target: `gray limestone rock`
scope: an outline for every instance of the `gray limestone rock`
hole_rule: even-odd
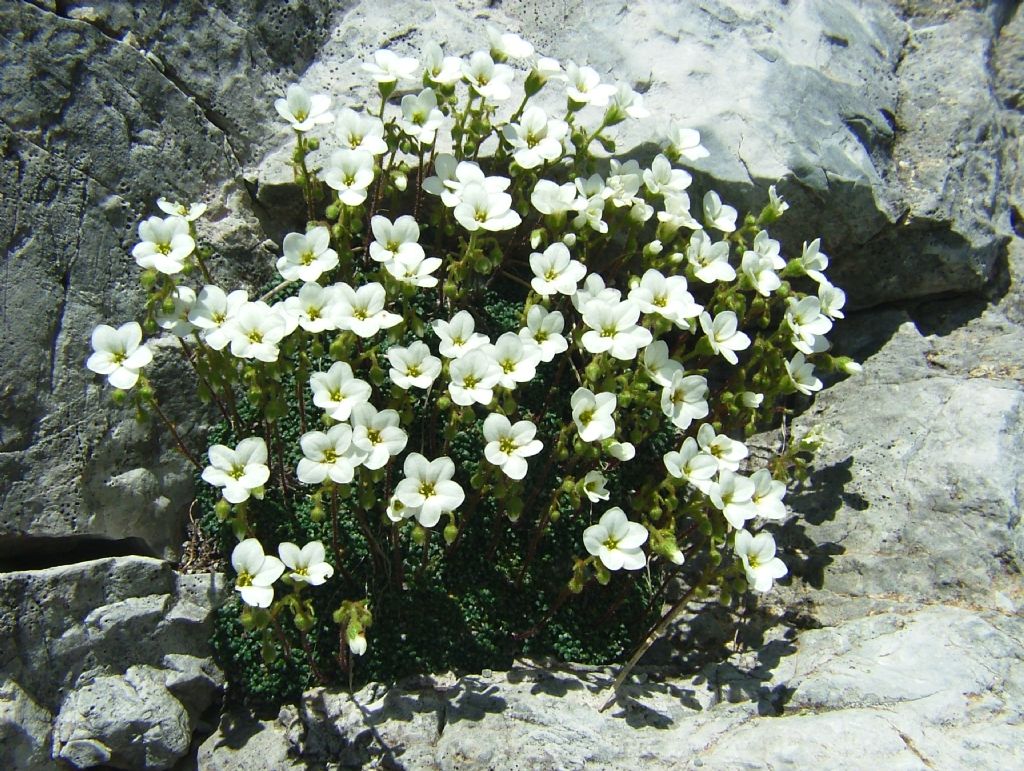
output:
[[[211,611],[223,601],[223,580],[215,574],[176,575],[167,563],[144,557],[115,557],[37,571],[0,573],[0,637],[11,642],[0,653],[0,679],[4,704],[0,730],[12,740],[4,746],[19,761],[8,767],[30,767],[31,758],[51,756],[46,737],[52,715],[56,715],[52,754],[82,768],[101,763],[121,768],[167,768],[188,751],[192,733],[202,713],[219,698],[222,676],[210,660]],[[28,737],[16,733],[18,724]]]
[[[132,666],[122,675],[101,676],[72,692],[62,705],[54,726],[53,755],[67,761],[77,768],[89,768],[98,764],[125,769],[168,769],[187,752],[191,739],[191,727],[186,708],[164,688],[164,676],[159,670],[145,666]]]
[[[449,675],[403,683],[389,690],[371,685],[352,695],[316,690],[307,693],[298,716],[285,710],[277,721],[246,724],[229,717],[201,748],[199,768],[221,771],[265,767],[263,758],[275,758],[285,769],[301,762],[337,768],[552,769],[808,768],[995,768],[1015,766],[1024,760],[1021,727],[1024,668],[1021,619],[996,613],[939,606],[867,617],[837,627],[806,631],[769,676],[751,669],[709,669],[696,678],[665,680],[654,670],[627,687],[618,706],[600,713],[612,676],[599,668],[544,669],[527,665],[486,677]],[[763,713],[762,703],[745,695],[760,690],[782,694],[780,716]],[[250,737],[240,748],[238,738]]]

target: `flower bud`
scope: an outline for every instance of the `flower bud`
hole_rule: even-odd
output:
[[[408,176],[404,173],[400,172],[394,175],[394,186],[399,192],[403,192],[407,189],[408,183]]]
[[[333,222],[337,220],[340,214],[340,207],[337,203],[333,203],[326,207],[325,215],[328,220]]]
[[[214,511],[219,521],[223,522],[231,515],[231,504],[225,499],[222,498],[215,504]]]
[[[653,257],[661,254],[664,248],[662,242],[656,239],[645,245],[643,252],[646,257]]]
[[[418,524],[413,528],[412,535],[412,540],[416,545],[421,546],[425,543],[427,535],[427,530]]]
[[[325,510],[321,505],[317,504],[310,510],[310,519],[315,523],[319,523],[325,520]]]
[[[577,238],[576,233],[569,232],[564,235],[561,240],[567,247],[571,247],[575,246]]]
[[[310,137],[306,139],[306,145],[307,149],[312,150],[318,150],[320,146],[320,142],[318,138],[314,137]]]
[[[146,402],[152,402],[154,399],[154,393],[151,387],[146,383],[142,383],[138,390],[139,397]]]
[[[128,396],[128,392],[121,389],[114,389],[111,393],[111,399],[114,404],[120,406],[124,404]]]
[[[546,230],[542,228],[536,228],[531,232],[530,239],[531,248],[538,249],[542,243],[543,245],[546,235]]]
[[[308,633],[313,627],[315,620],[312,616],[305,613],[297,613],[294,618],[294,622],[297,629],[304,633]]]
[[[443,530],[443,536],[446,544],[451,545],[455,540],[458,535],[458,528],[454,523],[450,522]]]
[[[158,277],[158,272],[154,269],[150,268],[143,271],[140,277],[140,284],[147,290],[153,287]]]
[[[749,409],[758,409],[764,401],[764,394],[750,391],[746,391],[741,394],[740,398],[743,405]]]

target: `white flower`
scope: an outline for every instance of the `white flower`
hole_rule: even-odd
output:
[[[399,80],[414,80],[420,63],[414,58],[408,57],[400,57],[390,50],[382,49],[373,53],[373,62],[366,62],[362,64],[362,69],[367,72],[380,84],[393,83]]]
[[[825,283],[826,279],[823,272],[827,267],[829,263],[827,255],[820,251],[820,238],[808,243],[804,242],[802,253],[799,259],[799,265],[807,275],[819,283]]]
[[[361,631],[352,636],[347,636],[346,640],[350,651],[353,655],[360,656],[364,655],[367,649],[367,641],[365,635],[365,631]]]
[[[698,230],[691,236],[687,249],[687,260],[694,268],[696,277],[706,283],[712,283],[716,281],[733,281],[736,277],[736,273],[733,267],[728,263],[729,253],[729,245],[727,241],[712,242],[704,230]]]
[[[493,398],[493,390],[502,376],[502,370],[492,358],[480,350],[473,350],[452,361],[449,366],[450,383],[448,389],[453,401],[460,406],[466,406],[476,403],[488,406]]]
[[[703,424],[698,431],[696,440],[702,451],[715,458],[720,470],[736,471],[739,467],[739,463],[749,455],[749,450],[743,442],[734,440],[723,434],[717,434],[711,424]]]
[[[733,207],[723,204],[718,194],[712,190],[705,194],[703,201],[703,212],[706,225],[726,233],[735,232],[736,226],[737,210]]]
[[[663,388],[661,399],[661,409],[677,428],[685,430],[696,419],[702,419],[708,415],[709,409],[706,399],[708,393],[707,380],[701,375],[686,375],[680,370],[675,373],[670,383]]]
[[[329,111],[331,104],[331,100],[329,96],[322,94],[310,95],[301,85],[293,84],[287,88],[286,97],[275,100],[274,106],[280,116],[289,123],[296,132],[306,132],[312,129],[315,125],[329,123],[334,119]]]
[[[452,85],[460,81],[462,77],[462,60],[458,57],[444,55],[440,45],[433,41],[429,41],[423,46],[424,72],[428,80],[438,85]]]
[[[767,297],[781,286],[781,280],[774,270],[774,264],[772,258],[754,251],[745,251],[741,261],[740,270],[750,281],[756,291],[763,296]]]
[[[314,282],[310,282],[303,285],[298,295],[286,298],[283,302],[283,310],[291,319],[305,330],[312,333],[317,333],[336,328],[332,305],[335,292],[329,288],[325,288]]]
[[[192,332],[193,327],[189,320],[190,312],[196,301],[196,295],[193,289],[183,284],[175,287],[169,297],[173,304],[173,310],[167,312],[161,307],[156,315],[156,320],[159,327],[178,337],[184,337]]]
[[[116,388],[124,390],[130,389],[137,383],[140,369],[152,361],[152,351],[145,345],[141,344],[142,336],[141,326],[136,322],[128,322],[115,329],[108,325],[99,325],[93,331],[91,341],[94,352],[87,361],[86,367],[97,374],[106,375],[110,384]]]
[[[665,156],[659,153],[653,160],[650,169],[644,171],[642,176],[647,190],[653,195],[676,195],[684,193],[692,182],[692,176],[684,170],[673,169],[670,160]]]
[[[636,454],[635,446],[629,442],[619,442],[614,440],[607,443],[607,450],[610,455],[617,460],[624,462],[632,460]]]
[[[513,157],[517,164],[525,169],[532,169],[546,162],[552,162],[561,157],[563,151],[562,142],[568,131],[568,124],[564,121],[553,119],[549,120],[545,112],[538,107],[531,106],[524,111],[519,123],[506,124],[503,129],[503,136],[513,149]]]
[[[761,230],[755,237],[753,243],[753,250],[759,254],[770,259],[773,270],[781,270],[785,268],[787,262],[780,256],[781,246],[777,240],[770,238],[767,231]]]
[[[589,104],[595,106],[602,107],[607,105],[612,95],[616,93],[616,86],[601,83],[599,74],[592,68],[588,66],[579,67],[573,61],[566,64],[566,73],[568,84],[566,90],[571,101],[583,105]]]
[[[224,331],[230,341],[231,354],[237,358],[255,359],[266,362],[276,361],[279,353],[278,344],[286,333],[286,324],[283,318],[263,301],[245,303],[224,325]]]
[[[173,275],[178,273],[184,268],[184,260],[195,250],[195,242],[189,233],[189,223],[181,216],[170,216],[163,219],[153,216],[140,223],[138,231],[142,241],[133,248],[132,254],[139,266],[145,269],[154,269],[164,274]]]
[[[829,317],[822,314],[820,301],[817,297],[809,296],[798,301],[793,297],[788,298],[788,305],[785,315],[785,321],[792,331],[791,342],[797,350],[807,355],[817,352],[819,348],[818,338],[826,334],[832,329],[833,323]]]
[[[420,512],[417,507],[407,507],[398,497],[393,495],[389,503],[385,513],[389,520],[394,523],[398,523],[411,518]]]
[[[399,482],[395,490],[395,496],[406,506],[415,509],[417,521],[424,527],[432,527],[437,524],[442,513],[452,511],[462,504],[465,498],[464,491],[458,483],[451,480],[455,472],[455,466],[451,459],[444,456],[429,462],[425,456],[418,453],[412,453],[405,459],[404,468],[405,478]]]
[[[402,119],[398,122],[403,132],[418,142],[427,145],[433,144],[436,132],[444,123],[444,116],[437,106],[437,97],[432,89],[425,88],[418,95],[408,94],[401,99]]]
[[[696,440],[692,437],[686,437],[679,451],[669,451],[663,457],[663,463],[671,476],[682,479],[706,494],[709,490],[714,476],[718,473],[719,465],[716,458],[701,450]]]
[[[387,145],[383,138],[384,132],[383,121],[373,116],[362,115],[349,108],[344,108],[339,115],[335,127],[335,133],[343,148],[354,151],[359,150],[377,156],[387,152]]]
[[[326,551],[321,541],[311,541],[300,549],[296,544],[289,542],[283,542],[279,544],[278,551],[281,560],[290,570],[287,577],[296,582],[312,585],[321,585],[334,574],[334,569],[326,560]]]
[[[602,500],[609,500],[610,494],[606,487],[607,480],[603,474],[597,470],[592,470],[585,475],[583,482],[583,491],[590,502],[595,503]]]
[[[474,182],[461,187],[461,201],[455,207],[453,212],[456,219],[465,229],[471,232],[481,229],[492,231],[508,230],[517,227],[521,222],[521,216],[512,209],[512,199],[509,194],[502,192],[491,192],[482,184]]]
[[[615,425],[613,415],[617,402],[616,394],[604,392],[595,394],[587,388],[580,387],[574,392],[570,401],[573,419],[576,424],[581,440],[588,442],[598,441],[612,437],[615,432]]]
[[[229,503],[237,504],[249,499],[251,494],[266,483],[270,475],[269,469],[266,464],[268,456],[267,446],[264,440],[258,437],[249,437],[241,441],[234,450],[224,445],[216,444],[209,448],[208,455],[211,464],[204,469],[201,476],[203,480],[214,486],[223,488],[222,495]]]
[[[448,182],[459,184],[456,174],[459,163],[453,155],[446,153],[439,153],[434,159],[434,167],[435,175],[426,177],[423,182],[423,187],[425,191],[433,195],[440,195],[444,201],[445,196],[450,192],[448,186]],[[454,204],[445,203],[446,206],[453,206]]]
[[[518,383],[529,382],[536,375],[536,366],[540,362],[541,354],[539,346],[524,340],[515,333],[509,332],[501,335],[493,345],[482,346],[480,350],[493,359],[500,371],[498,384],[509,389],[514,389]]]
[[[350,365],[344,362],[334,362],[327,372],[316,372],[311,375],[310,384],[314,404],[325,411],[331,418],[341,421],[347,420],[355,407],[368,401],[371,394],[371,386],[363,380],[355,378]]]
[[[340,202],[348,206],[357,206],[363,203],[367,196],[367,189],[374,179],[374,165],[373,156],[362,150],[341,149],[332,153],[320,176],[327,185],[336,191]]]
[[[382,468],[390,459],[404,450],[408,440],[408,434],[399,427],[399,416],[396,410],[390,409],[378,411],[370,403],[361,403],[353,407],[351,414],[351,423],[353,428],[352,445],[365,456],[362,465],[371,470]]]
[[[265,555],[261,543],[255,538],[249,538],[242,541],[234,548],[231,558],[232,565],[236,572],[235,590],[239,592],[243,601],[248,605],[261,608],[269,607],[273,601],[274,591],[272,584],[279,579],[284,571],[285,566],[277,557]]]
[[[503,57],[510,58],[527,59],[533,55],[534,49],[530,43],[518,35],[510,32],[502,33],[488,24],[486,31],[490,46],[491,54],[496,58]]]
[[[474,184],[483,186],[488,193],[501,193],[507,189],[511,183],[510,178],[499,176],[486,176],[477,163],[466,161],[459,162],[455,165],[455,158],[444,155],[435,160],[435,168],[439,174],[437,178],[441,183],[440,195],[444,204],[450,208],[456,207],[462,202],[464,189]],[[429,181],[432,187],[437,187],[429,177],[424,183],[425,189]]]
[[[438,278],[431,274],[441,266],[442,262],[440,258],[432,257],[428,258],[420,257],[413,254],[399,256],[389,262],[385,263],[385,267],[389,274],[402,283],[407,285],[425,288],[430,288],[438,285]]]
[[[577,189],[574,183],[569,182],[559,185],[549,180],[542,179],[537,182],[531,195],[531,205],[541,213],[548,215],[556,215],[566,213],[577,208],[576,203],[576,197]]]
[[[384,309],[386,294],[382,285],[376,282],[372,282],[355,289],[344,283],[336,284],[337,298],[336,305],[336,322],[339,329],[352,331],[361,338],[371,338],[382,329],[390,328],[402,322],[402,317]]]
[[[812,364],[807,362],[803,353],[797,352],[790,361],[785,362],[786,371],[792,383],[796,390],[808,396],[822,389],[823,385],[821,380],[815,377]]]
[[[768,469],[760,469],[749,477],[755,486],[751,499],[757,510],[758,516],[768,520],[783,520],[786,515],[786,508],[782,500],[786,493],[786,487],[784,483],[774,479]]]
[[[606,199],[618,208],[632,206],[641,199],[636,198],[643,180],[638,161],[632,160],[622,163],[615,159],[610,160],[610,172],[605,182],[608,193]]]
[[[514,76],[514,69],[504,64],[495,64],[489,53],[478,51],[471,54],[469,62],[463,62],[463,76],[474,91],[486,100],[497,101],[504,101],[511,96],[510,84]]]
[[[687,282],[684,276],[672,276],[666,277],[660,272],[654,269],[648,269],[641,278],[639,285],[632,289],[628,295],[629,299],[635,302],[643,313],[656,313],[683,328],[688,327],[687,319],[697,318],[703,310],[703,306],[697,304],[687,288]]]
[[[690,211],[690,201],[687,193],[672,193],[665,195],[664,205],[665,209],[657,214],[658,219],[670,232],[674,232],[680,228],[685,228],[696,231],[700,229],[701,225],[692,215]]]
[[[423,259],[425,250],[417,243],[420,235],[419,226],[413,217],[409,215],[400,216],[394,222],[381,215],[375,215],[371,220],[371,228],[375,240],[370,243],[369,252],[372,259],[378,262],[387,263],[400,256]]]
[[[844,291],[825,281],[818,284],[818,295],[821,312],[830,318],[835,319],[845,318],[842,310],[846,300],[846,296]]]
[[[355,469],[361,462],[361,454],[352,445],[353,430],[347,423],[337,423],[325,432],[311,431],[302,435],[299,440],[304,456],[297,464],[297,477],[300,482],[307,484],[321,484],[327,477],[339,484],[347,484],[353,480]]]
[[[485,420],[483,426],[483,434],[487,444],[483,451],[488,462],[497,466],[511,479],[520,480],[525,477],[528,467],[527,458],[540,452],[543,447],[543,443],[534,438],[536,434],[536,425],[529,420],[521,420],[513,425],[505,415],[491,412]]]
[[[680,363],[670,358],[667,342],[661,340],[656,340],[644,349],[643,367],[654,383],[664,387],[670,385],[676,373],[684,373],[684,368]]]
[[[283,256],[277,260],[276,267],[283,278],[290,281],[299,280],[306,282],[317,282],[323,273],[332,269],[338,265],[338,256],[336,251],[330,248],[330,236],[327,226],[317,226],[305,234],[292,232],[286,235],[283,241]]]
[[[588,352],[598,354],[606,351],[619,360],[631,360],[635,358],[639,349],[651,344],[653,337],[649,330],[636,324],[641,313],[637,304],[630,300],[613,303],[608,303],[595,299],[587,302],[582,311],[583,320],[590,329],[582,335],[581,342]]]
[[[392,366],[389,371],[389,375],[395,385],[406,390],[413,387],[428,390],[441,371],[441,360],[431,354],[429,347],[421,341],[416,340],[409,347],[391,346],[387,352],[387,357]]]
[[[734,544],[735,552],[741,559],[748,582],[756,591],[766,592],[771,589],[774,581],[788,574],[787,566],[776,555],[776,545],[770,533],[762,532],[755,536],[744,530],[740,530],[735,535]]]
[[[541,305],[532,305],[527,314],[527,326],[519,331],[519,336],[525,341],[531,341],[539,347],[541,362],[551,362],[556,355],[568,350],[568,340],[561,334],[564,328],[564,318],[561,312],[557,311],[550,312]]]
[[[560,63],[555,58],[541,56],[537,58],[534,66],[530,73],[530,77],[536,78],[538,84],[542,86],[549,80],[565,81],[566,77]]]
[[[601,276],[596,273],[590,273],[586,277],[583,285],[571,296],[571,300],[576,310],[581,312],[591,300],[598,300],[607,304],[614,304],[621,301],[621,293],[613,287],[606,287]]]
[[[719,471],[719,480],[711,484],[707,493],[714,506],[720,510],[730,525],[737,530],[742,529],[745,521],[757,517],[758,509],[751,500],[755,489],[754,483],[749,479],[726,469]]]
[[[197,328],[202,330],[201,334],[205,343],[214,350],[222,350],[230,342],[225,330],[225,325],[249,299],[246,290],[236,290],[228,294],[215,285],[206,285],[200,292],[189,314],[189,321]]]
[[[530,267],[534,274],[531,285],[538,294],[545,298],[558,293],[571,296],[576,292],[578,284],[586,274],[586,269],[583,264],[571,258],[568,248],[562,242],[555,242],[548,246],[543,253],[533,252],[530,256]]]
[[[708,156],[710,152],[700,144],[700,135],[698,131],[680,127],[673,119],[669,126],[664,147],[675,156],[683,157],[692,162]]]
[[[764,401],[764,394],[762,393],[747,391],[741,393],[741,401],[743,405],[749,409],[758,409]]]
[[[608,570],[635,570],[643,568],[646,563],[646,556],[640,547],[648,540],[648,532],[643,525],[629,521],[621,508],[613,507],[603,514],[598,524],[586,528],[583,537],[585,547],[590,554],[598,557]]]
[[[606,116],[606,121],[610,125],[620,122],[626,116],[636,119],[642,119],[650,116],[650,112],[643,106],[643,97],[626,83],[619,83],[611,97],[611,103]]]
[[[786,202],[777,194],[775,186],[771,185],[768,189],[769,199],[769,207],[775,217],[779,217],[790,208],[788,203]]]
[[[167,214],[181,217],[190,222],[197,220],[207,209],[206,203],[196,202],[187,204],[175,201],[171,201],[161,196],[157,201],[157,205],[159,209]]]
[[[463,310],[456,313],[450,321],[436,320],[431,323],[431,327],[440,340],[439,345],[439,353],[446,358],[456,359],[468,352],[479,348],[489,342],[487,336],[474,332],[475,324],[473,317],[468,311]]]
[[[735,352],[747,349],[751,342],[749,336],[737,330],[738,320],[735,313],[731,311],[723,311],[715,316],[713,320],[708,313],[701,313],[700,318],[700,323],[713,352],[722,356],[731,364],[738,364],[738,358]]]

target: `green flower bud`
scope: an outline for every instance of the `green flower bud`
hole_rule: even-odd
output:
[[[305,613],[297,613],[294,618],[295,626],[302,632],[307,633],[312,629],[315,622],[314,617]]]
[[[154,393],[151,387],[146,383],[142,383],[138,389],[138,393],[141,400],[145,402],[150,402],[154,401]]]
[[[427,530],[418,524],[414,526],[412,533],[412,540],[416,545],[421,546],[425,543],[427,535]]]
[[[443,529],[443,536],[446,544],[451,545],[455,540],[458,534],[458,528],[454,523],[450,523]]]
[[[340,214],[340,207],[337,203],[333,203],[326,207],[325,215],[328,220],[333,222],[337,220]]]
[[[320,146],[320,142],[318,138],[314,137],[308,137],[305,142],[308,150],[318,150]]]
[[[126,402],[128,395],[127,391],[120,389],[114,389],[111,393],[111,400],[115,405],[122,406]]]
[[[223,522],[231,515],[231,504],[225,499],[221,498],[215,505],[214,510],[219,521]]]
[[[170,297],[166,297],[161,304],[161,308],[163,312],[168,314],[173,313],[175,309],[175,305],[174,300]]]
[[[321,505],[317,504],[310,510],[310,519],[315,523],[319,523],[325,520],[325,510]]]
[[[154,269],[150,268],[142,272],[140,276],[140,283],[142,287],[148,290],[154,286],[157,280],[159,273]]]

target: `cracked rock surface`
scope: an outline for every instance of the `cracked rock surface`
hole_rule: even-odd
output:
[[[702,0],[690,3],[526,0],[205,2],[13,0],[0,6],[0,310],[0,582],[0,768],[169,768],[188,752],[204,713],[218,699],[219,675],[208,659],[208,616],[221,590],[217,578],[176,577],[166,561],[178,558],[194,476],[163,433],[110,405],[105,384],[84,369],[94,325],[127,321],[139,310],[136,267],[130,255],[138,225],[161,195],[210,203],[201,234],[215,247],[214,269],[225,282],[259,284],[269,279],[282,232],[300,226],[281,205],[291,186],[286,133],[279,126],[270,101],[293,81],[356,105],[370,93],[358,65],[381,45],[412,54],[431,38],[462,55],[482,45],[485,22],[520,32],[548,55],[576,59],[642,90],[654,118],[648,134],[625,135],[619,147],[646,160],[654,150],[645,140],[673,118],[698,129],[713,154],[696,165],[696,178],[740,206],[759,206],[772,182],[793,206],[776,233],[788,250],[821,233],[832,278],[849,293],[848,320],[837,327],[837,346],[864,362],[864,375],[831,385],[789,430],[828,426],[811,484],[788,498],[797,516],[778,534],[792,579],[738,619],[704,607],[654,649],[615,707],[600,713],[614,671],[523,663],[507,673],[435,676],[346,695],[316,690],[272,721],[229,712],[185,767],[239,769],[376,766],[386,768],[1005,768],[1024,766],[1024,687],[1021,608],[1024,357],[1024,175],[1024,14],[1015,2],[932,0]],[[152,370],[163,404],[195,446],[203,446],[206,416],[195,416],[176,348],[163,346]]]

